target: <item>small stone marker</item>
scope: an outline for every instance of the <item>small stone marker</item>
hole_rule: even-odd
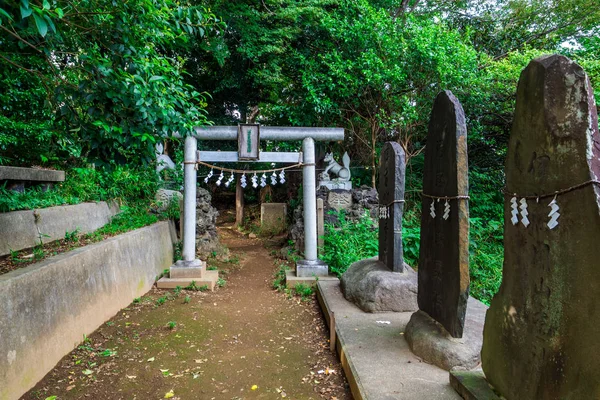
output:
[[[418,302],[419,308],[441,324],[455,338],[462,338],[469,290],[469,271],[468,232],[469,228],[468,211],[468,184],[467,135],[464,112],[458,100],[450,91],[443,91],[436,98],[430,119],[424,167],[420,252],[418,274]]]
[[[379,260],[385,264],[392,272],[404,272],[402,237],[402,219],[404,204],[405,180],[405,152],[397,142],[388,142],[383,145],[380,158],[379,183],[378,189],[379,197]]]
[[[287,228],[287,207],[286,203],[261,203],[261,229],[267,232],[278,233],[285,231]]]
[[[334,209],[338,211],[344,210],[345,211],[350,209],[353,205],[352,198],[352,192],[345,190],[330,190],[328,194],[327,200],[329,205]]]
[[[482,366],[487,379],[506,399],[600,399],[600,280],[598,254],[600,238],[600,138],[597,113],[590,81],[581,67],[563,56],[553,55],[534,59],[522,73],[519,82],[515,115],[509,143],[505,170],[506,182],[503,280],[499,291],[492,301],[485,320]]]

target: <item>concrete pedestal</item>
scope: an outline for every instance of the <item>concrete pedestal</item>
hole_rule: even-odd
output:
[[[170,274],[168,278],[166,277],[161,278],[157,283],[157,287],[160,289],[172,289],[178,286],[185,288],[194,282],[196,286],[200,287],[206,285],[212,292],[218,279],[218,271],[207,271],[205,262],[196,259],[189,261],[180,260],[170,267]]]
[[[315,276],[320,277],[327,277],[329,274],[328,265],[321,260],[301,260],[297,261],[296,266],[296,277],[311,277]]]

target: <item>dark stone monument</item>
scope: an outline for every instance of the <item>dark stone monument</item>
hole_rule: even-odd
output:
[[[379,202],[379,257],[365,260],[361,260],[351,265],[341,278],[341,288],[347,300],[353,302],[364,311],[371,312],[395,311],[399,312],[413,311],[417,309],[416,297],[417,293],[417,277],[414,271],[403,262],[402,247],[402,216],[404,201],[405,167],[405,155],[403,149],[398,143],[388,142],[383,147],[380,159]]]
[[[468,232],[469,228],[468,211],[468,181],[467,136],[464,112],[458,100],[450,91],[443,91],[436,97],[430,120],[424,166],[420,253],[418,273],[419,292],[418,297],[419,309],[443,325],[450,335],[457,338],[462,337],[469,290],[469,269]],[[427,196],[446,197],[450,199],[442,200]]]
[[[600,280],[598,254],[600,239],[600,143],[597,112],[589,79],[581,67],[564,56],[552,55],[534,59],[521,74],[517,94],[516,108],[505,167],[506,183],[503,281],[487,312],[482,353],[483,370],[488,381],[505,399],[600,399]]]
[[[402,217],[404,206],[405,176],[405,154],[401,146],[395,142],[386,142],[382,149],[380,158],[379,181],[378,191],[379,197],[379,260],[387,266],[392,272],[404,272],[402,237]]]
[[[405,330],[405,337],[413,353],[431,363],[448,370],[457,367],[469,369],[479,365],[486,306],[474,299],[469,300],[468,203],[468,175],[466,123],[462,107],[451,91],[444,91],[437,96],[430,119],[425,156],[422,209],[420,255],[418,274],[418,304],[420,310],[413,314]],[[467,314],[467,300],[470,306]]]

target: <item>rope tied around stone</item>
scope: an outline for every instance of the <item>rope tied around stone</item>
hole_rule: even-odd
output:
[[[447,200],[445,201],[452,200],[469,200],[471,196],[467,195],[447,196],[435,196],[427,194],[421,192],[421,196],[423,197],[430,198],[436,200]]]
[[[538,195],[531,195],[521,196],[513,192],[509,192],[505,186],[502,191],[506,196],[510,196],[520,198],[529,199],[533,199],[537,200],[545,198],[554,197],[582,188],[589,185],[600,185],[600,181],[592,179],[582,183],[569,187],[565,189],[554,191],[556,192],[542,194]]]
[[[394,200],[389,203],[385,205],[383,204],[379,204],[380,207],[388,207],[392,205],[392,204],[399,203],[405,203],[405,200],[403,199],[397,199],[399,200]]]
[[[184,161],[184,164],[194,164],[197,166],[198,164],[217,170],[224,172],[234,173],[241,174],[256,174],[265,173],[263,174],[269,173],[276,172],[298,167],[314,165],[315,164],[307,164],[299,163],[289,166],[277,168],[262,170],[243,170],[227,168],[221,167],[211,164],[200,161]]]

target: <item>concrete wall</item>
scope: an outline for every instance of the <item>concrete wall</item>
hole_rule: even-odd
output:
[[[89,334],[127,305],[135,298],[141,296],[151,288],[157,275],[172,264],[175,233],[173,224],[168,222],[159,223],[59,255],[27,267],[0,276],[0,400],[17,399],[40,380],[54,367],[59,360],[81,342],[84,334]]]
[[[10,254],[10,249],[14,251],[33,247],[39,244],[40,232],[44,243],[64,238],[66,231],[73,231],[78,228],[80,233],[87,233],[97,230],[109,222],[111,217],[119,212],[119,207],[113,204],[109,206],[105,201],[95,203],[83,203],[75,205],[51,207],[42,209],[18,211],[5,213],[0,213],[0,255]]]

